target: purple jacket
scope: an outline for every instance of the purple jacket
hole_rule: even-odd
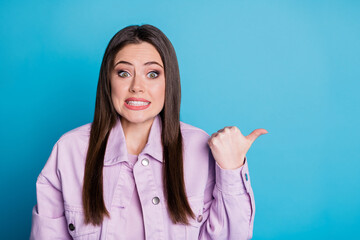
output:
[[[166,204],[163,191],[162,168],[161,119],[159,115],[154,120],[149,135],[148,142],[138,157],[139,161],[133,166],[133,172],[142,208],[146,239],[162,240],[175,239],[247,239],[252,237],[255,208],[254,197],[250,182],[247,159],[242,167],[234,170],[224,170],[215,162],[207,142],[210,137],[205,131],[180,121],[184,147],[184,176],[187,198],[196,218],[190,220],[190,225],[172,224],[166,208]],[[103,192],[105,205],[110,214],[110,218],[105,217],[101,226],[85,225],[83,221],[82,198],[82,189],[85,161],[88,145],[91,123],[82,126],[65,133],[56,143],[46,164],[38,177],[36,185],[37,193],[37,203],[32,212],[32,225],[30,239],[103,239],[128,239],[124,235],[130,200],[130,194],[135,186],[129,186],[124,178],[124,163],[127,159],[127,151],[125,138],[119,118],[116,125],[111,131],[104,158],[103,179]]]

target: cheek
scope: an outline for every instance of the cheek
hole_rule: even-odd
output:
[[[115,107],[117,106],[117,98],[115,94],[113,93],[115,92],[112,92],[111,97],[112,102]]]
[[[166,101],[165,100],[165,84],[164,84],[160,86],[158,91],[158,95],[161,100],[162,98],[162,102]]]
[[[123,86],[120,86],[116,84],[111,84],[111,98],[113,102],[113,103],[116,107],[122,100],[121,96],[124,96],[123,91]]]

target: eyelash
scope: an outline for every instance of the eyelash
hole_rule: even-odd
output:
[[[155,71],[151,71],[147,74],[154,73],[156,74],[156,77],[152,78],[153,79],[157,78],[159,75],[160,74],[159,71],[153,70]],[[130,75],[127,71],[121,70],[118,71],[118,76],[123,77],[121,75],[122,73],[126,73]]]
[[[121,70],[118,71],[118,76],[123,77],[121,75],[122,73],[126,73],[130,75],[128,72]]]
[[[156,74],[156,77],[152,78],[154,79],[158,77],[160,73],[158,73],[160,72],[155,70],[150,72],[147,74],[154,73]]]

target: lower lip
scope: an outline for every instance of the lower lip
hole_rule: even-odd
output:
[[[150,105],[152,103],[147,104],[149,105],[140,106],[136,106],[130,105],[125,102],[125,105],[128,109],[133,110],[142,110],[147,109]]]

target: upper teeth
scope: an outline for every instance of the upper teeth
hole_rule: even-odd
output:
[[[136,101],[128,101],[126,102],[130,105],[137,106],[142,106],[150,104],[150,102]]]

